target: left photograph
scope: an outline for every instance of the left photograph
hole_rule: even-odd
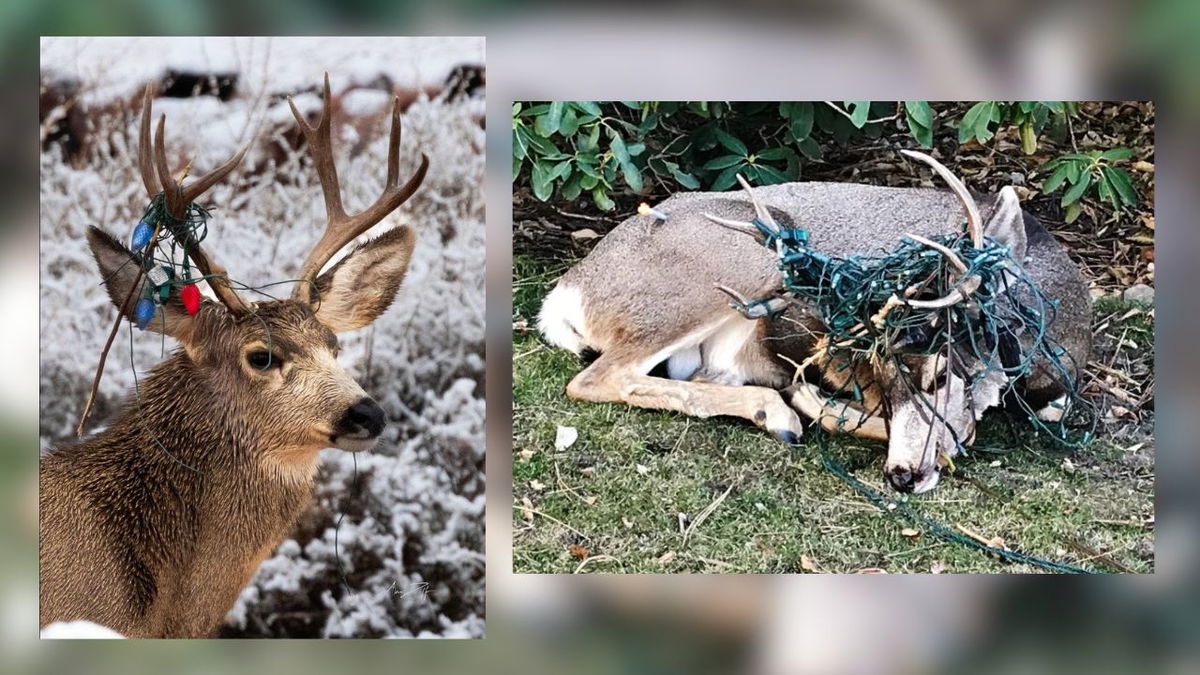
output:
[[[484,490],[484,104],[486,77],[484,38],[54,38],[41,39],[40,430],[40,622],[44,638],[324,638],[483,637],[485,621]]]

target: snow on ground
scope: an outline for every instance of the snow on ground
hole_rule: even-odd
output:
[[[484,208],[482,190],[484,133],[475,120],[484,112],[482,98],[452,103],[415,102],[404,115],[400,173],[410,175],[424,151],[432,163],[421,190],[374,233],[398,222],[411,224],[419,235],[411,267],[395,303],[373,326],[342,337],[342,361],[390,415],[390,423],[376,452],[354,456],[331,449],[323,452],[314,507],[295,532],[263,565],[228,616],[223,636],[482,637],[484,602],[484,324]],[[291,120],[285,102],[268,106],[265,88],[311,87],[327,69],[333,83],[385,72],[398,81],[440,82],[453,64],[482,61],[482,39],[163,40],[53,39],[43,41],[43,74],[75,76],[94,97],[101,91],[124,97],[169,65],[187,65],[190,59],[235,66],[246,78],[234,99],[224,104],[211,97],[154,101],[154,113],[167,113],[168,145],[195,159],[195,173],[207,171],[272,120]],[[56,145],[43,153],[41,192],[41,443],[43,452],[71,436],[114,315],[82,235],[92,223],[126,239],[146,206],[129,143],[135,119],[127,129],[107,129],[81,159],[67,163]],[[206,247],[239,280],[254,286],[291,278],[324,227],[324,210],[316,177],[293,156],[253,177],[245,171],[211,190],[204,199],[215,208]],[[357,134],[343,126],[335,143],[346,206],[357,210],[376,198],[384,179],[387,129],[381,121],[357,156],[347,157]],[[92,421],[97,428],[133,388],[129,333],[122,329],[110,355]],[[172,349],[171,340],[134,332],[132,358],[140,377]],[[365,94],[352,105],[367,112],[378,104]],[[256,148],[242,165],[249,168],[264,157]],[[300,107],[320,105],[312,95],[296,100]]]

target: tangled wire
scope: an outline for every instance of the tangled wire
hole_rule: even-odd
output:
[[[956,366],[967,387],[995,372],[1003,375],[1006,383],[1002,394],[1018,404],[1035,426],[1060,443],[1077,447],[1090,441],[1091,429],[1080,436],[1069,431],[1065,413],[1054,423],[1043,421],[1015,387],[1016,381],[1039,367],[1060,384],[1073,411],[1089,407],[1079,394],[1073,358],[1047,331],[1055,319],[1058,301],[1047,298],[1005,245],[986,238],[980,247],[962,235],[940,235],[930,240],[905,237],[891,252],[876,256],[832,257],[811,248],[806,229],[773,227],[756,218],[753,222],[765,239],[764,244],[777,252],[786,290],[790,295],[808,302],[824,325],[826,337],[820,344],[822,362],[845,373],[847,380],[837,393],[850,395],[861,405],[867,382],[859,381],[860,365],[875,373],[882,364],[890,363],[927,410],[940,419],[939,413],[899,358],[901,353],[932,356],[953,353],[950,364],[969,361],[981,366],[970,370]],[[923,297],[951,298],[961,292],[970,302],[939,303],[917,299]],[[955,269],[941,249],[950,250],[966,268]]]

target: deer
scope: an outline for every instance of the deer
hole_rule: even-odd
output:
[[[578,401],[616,403],[701,417],[728,416],[747,420],[789,444],[799,444],[805,417],[827,430],[888,443],[883,481],[899,492],[923,493],[936,487],[942,467],[974,442],[976,423],[987,409],[1009,402],[1016,391],[1041,419],[1061,420],[1069,402],[1067,395],[1091,349],[1090,298],[1077,266],[1038,219],[1024,210],[1012,185],[978,200],[949,168],[922,152],[900,150],[905,156],[929,166],[951,189],[909,188],[828,182],[793,182],[753,188],[739,175],[746,197],[724,192],[682,192],[617,224],[583,259],[565,272],[545,296],[536,327],[547,344],[579,354],[586,366],[568,382],[565,395]],[[820,387],[837,390],[847,377],[829,366],[822,343],[827,331],[812,305],[786,295],[778,253],[762,245],[765,235],[784,227],[804,227],[814,247],[831,256],[868,255],[892,249],[904,238],[921,242],[947,257],[947,265],[966,270],[960,257],[928,238],[958,232],[963,219],[976,249],[987,239],[1008,247],[1012,260],[1056,306],[1048,331],[1064,352],[1069,378],[1057,376],[1043,359],[1019,377],[993,370],[964,354],[952,358],[895,345],[912,387],[902,384],[897,365],[854,374],[867,382],[863,403],[855,407],[830,401]],[[966,280],[943,298],[897,298],[896,303],[937,308],[970,301],[972,285]],[[920,346],[922,331],[915,329],[896,342]],[[937,415],[917,403],[922,396],[937,403]],[[747,300],[770,297],[765,306]]]
[[[191,261],[207,280],[215,298],[204,298],[193,316],[174,294],[145,328],[172,337],[179,348],[151,370],[117,419],[99,433],[49,451],[40,461],[40,624],[87,619],[129,637],[179,638],[212,636],[260,564],[290,532],[311,497],[319,452],[328,446],[352,453],[372,450],[385,427],[385,412],[338,362],[338,334],[368,325],[391,305],[406,274],[416,238],[410,226],[397,226],[355,247],[326,270],[332,258],[409,199],[423,183],[430,161],[423,153],[416,171],[402,184],[399,171],[400,109],[393,105],[386,178],[381,196],[362,211],[350,215],[343,206],[331,138],[331,95],[325,75],[323,116],[314,126],[291,104],[322,189],[328,222],[301,268],[291,297],[251,301],[236,290],[227,273],[197,241],[187,249]],[[151,92],[148,88],[142,102],[136,166],[150,199],[162,192],[171,216],[181,218],[188,206],[240,164],[246,148],[210,172],[184,185],[167,168],[163,115],[150,141]],[[94,225],[86,235],[107,292],[124,320],[132,320],[142,257]]]

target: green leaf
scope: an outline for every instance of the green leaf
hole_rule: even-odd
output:
[[[1057,190],[1068,177],[1070,164],[1068,163],[1061,163],[1058,166],[1043,183],[1042,190],[1043,194],[1048,194]]]
[[[760,164],[755,167],[758,170],[759,178],[763,184],[778,184],[788,182],[788,177],[784,173],[773,167],[764,164]]]
[[[812,102],[796,102],[790,109],[790,120],[789,133],[794,141],[799,142],[809,137],[813,128],[814,118],[814,110]]]
[[[518,160],[526,158],[528,154],[528,147],[518,129],[514,127],[512,140],[513,150],[513,157]]]
[[[637,142],[627,145],[627,150],[630,157],[636,157],[640,155],[645,151],[646,147],[644,143]]]
[[[564,183],[560,189],[560,194],[563,199],[570,200],[576,199],[581,193],[582,188],[580,178],[580,174],[575,173]]]
[[[1119,202],[1115,192],[1110,185],[1107,174],[1101,169],[1097,182],[1097,190],[1099,198],[1103,201],[1110,203],[1114,209],[1119,208]]]
[[[580,180],[581,188],[585,190],[591,190],[600,184],[600,179],[598,174],[591,175],[587,174],[583,174]]]
[[[604,186],[597,185],[592,191],[593,200],[596,206],[602,210],[607,211],[612,210],[615,206],[615,204],[609,197]]]
[[[552,193],[553,189],[553,178],[546,162],[535,162],[533,165],[531,180],[534,196],[539,200],[544,202],[548,200]]]
[[[1061,204],[1063,207],[1076,202],[1080,199],[1092,182],[1092,172],[1084,172],[1080,181],[1067,190],[1062,197]]]
[[[1102,167],[1102,171],[1107,177],[1115,192],[1124,204],[1130,206],[1135,206],[1138,202],[1138,196],[1130,176],[1123,168],[1107,167]]]
[[[632,191],[639,194],[643,188],[643,182],[641,172],[636,166],[631,163],[623,163],[621,166],[622,173],[625,181]]]
[[[907,101],[905,105],[905,117],[911,134],[922,147],[932,147],[933,138],[932,125],[933,116],[932,110],[926,101]]]
[[[1022,146],[1022,150],[1025,154],[1030,155],[1037,151],[1037,135],[1031,122],[1027,122],[1020,125],[1019,129]]]
[[[991,104],[991,102],[979,102],[972,106],[963,117],[959,124],[958,133],[958,139],[960,144],[966,143],[973,137],[977,136],[976,128],[981,119],[986,120],[987,116],[986,110]]]
[[[550,104],[546,114],[539,116],[535,122],[535,131],[541,136],[548,137],[558,132],[559,130],[564,108],[564,103],[560,101],[555,101]]]
[[[621,135],[615,131],[610,130],[610,149],[618,163],[622,165],[629,163],[631,161],[627,148]]]
[[[564,179],[570,176],[572,172],[572,161],[570,159],[559,162],[551,171],[551,176],[552,180],[556,180],[562,178]]]
[[[600,125],[595,123],[592,127],[588,135],[580,147],[581,150],[589,151],[593,151],[598,148],[600,131]]]
[[[749,155],[747,146],[740,140],[720,128],[716,128],[715,132],[717,140],[722,146],[734,153],[738,154],[742,157]]]
[[[513,117],[517,117],[522,109],[522,102],[514,102],[512,106],[512,113]]]
[[[700,182],[692,175],[682,171],[673,163],[668,163],[671,174],[682,187],[693,190],[700,188]]]
[[[716,170],[723,169],[740,164],[744,161],[744,157],[736,155],[725,155],[710,160],[700,167],[703,170]]]
[[[1068,169],[1068,181],[1073,185],[1079,182],[1084,172],[1085,163],[1073,160],[1065,162]]]
[[[590,101],[577,101],[572,103],[572,106],[581,112],[594,118],[598,118],[602,116],[600,107],[597,103]]]
[[[1064,110],[1064,103],[1057,101],[1042,101],[1039,102],[1042,106],[1055,114],[1063,114]]]
[[[933,121],[933,112],[928,102],[924,101],[904,101],[906,115],[914,122],[920,126],[928,129],[932,129]]]
[[[725,169],[722,173],[718,175],[709,188],[714,191],[724,191],[734,185],[737,175],[744,165],[740,164]]]
[[[579,126],[579,118],[573,108],[567,108],[563,113],[558,131],[563,136],[568,138],[575,135]]]
[[[864,126],[868,118],[870,109],[871,101],[855,101],[850,103],[850,120],[854,127],[860,129]]]
[[[760,160],[775,161],[788,159],[789,155],[794,154],[789,148],[781,147],[775,147],[773,148],[767,148],[755,154],[756,158]]]
[[[1066,206],[1065,219],[1065,223],[1072,223],[1077,219],[1081,212],[1081,208],[1079,202],[1074,202]]]
[[[819,145],[810,137],[798,142],[797,146],[801,153],[812,160],[820,160],[822,156],[822,153]]]
[[[523,159],[514,156],[512,162],[512,182],[516,183],[520,175],[523,164]]]
[[[1130,148],[1113,148],[1100,154],[1100,159],[1109,160],[1125,160],[1131,158],[1134,154],[1134,150]]]

